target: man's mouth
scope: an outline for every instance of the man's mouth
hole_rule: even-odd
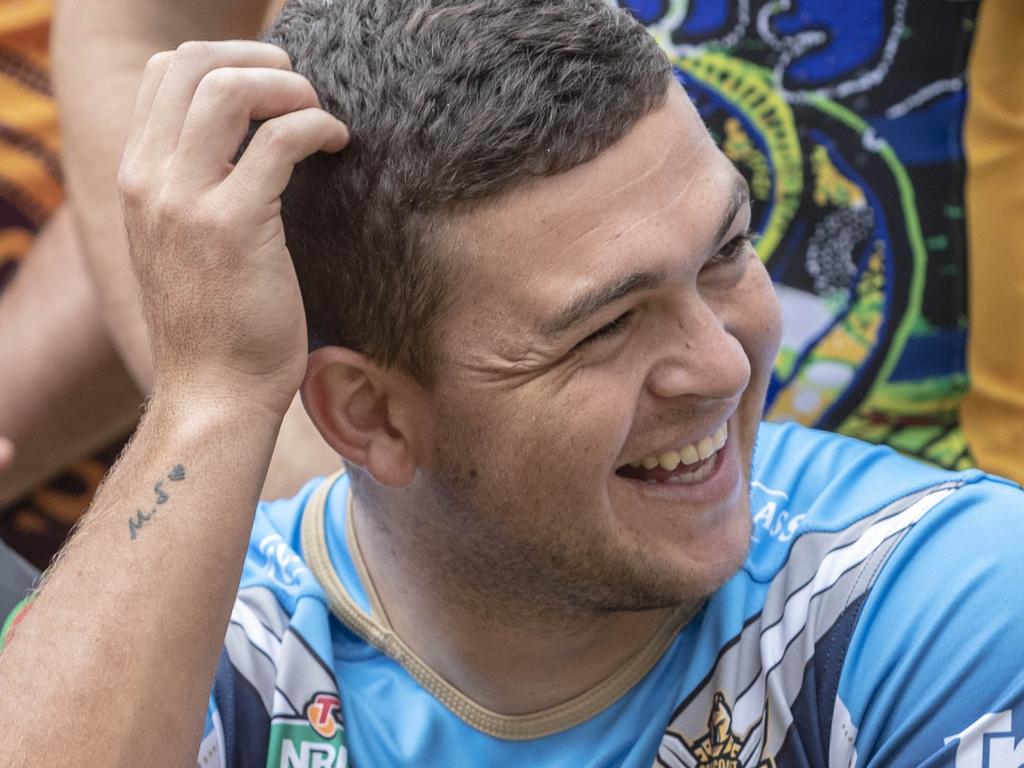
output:
[[[708,477],[714,470],[718,453],[727,441],[728,435],[727,423],[724,423],[713,433],[677,449],[649,456],[619,468],[616,472],[619,476],[630,479],[656,483],[699,483]]]

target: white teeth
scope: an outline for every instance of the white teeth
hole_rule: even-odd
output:
[[[669,451],[660,455],[658,461],[661,467],[667,471],[672,471],[680,464],[680,455],[675,451]]]
[[[713,435],[714,450],[718,450],[725,444],[727,437],[727,429],[726,424],[723,424]]]
[[[693,483],[700,482],[711,474],[714,470],[714,463],[708,463],[691,472],[685,472],[674,475],[668,478],[667,482],[672,483]]]
[[[683,448],[681,452],[681,462],[688,465],[697,463],[700,459],[697,447],[692,444],[689,444]]]
[[[697,443],[697,449],[700,460],[704,460],[712,455],[714,451],[711,437],[704,437]]]
[[[656,456],[650,456],[629,465],[635,468],[642,467],[649,470],[659,466],[668,471],[676,470],[679,465],[692,465],[709,458],[724,446],[728,438],[727,423],[723,423],[713,434],[704,437],[695,443],[688,444],[676,451],[668,451]],[[669,479],[673,482],[697,482],[707,476],[714,466],[710,463],[691,472],[683,472]]]

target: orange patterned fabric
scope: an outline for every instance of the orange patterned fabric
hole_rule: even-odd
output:
[[[0,0],[0,292],[11,279],[19,263],[28,253],[34,236],[63,200],[59,154],[59,137],[56,109],[49,81],[48,52],[51,0]],[[116,453],[116,447],[101,456],[74,466],[24,499],[0,511],[0,537],[38,567],[44,567],[65,538],[68,531],[90,501],[96,487]]]
[[[59,139],[55,105],[50,88],[48,73],[48,48],[50,9],[49,0],[0,0],[0,266],[20,260],[27,252],[33,235],[63,199],[59,159]],[[8,274],[13,268],[1,266]]]

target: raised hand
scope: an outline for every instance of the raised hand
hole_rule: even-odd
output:
[[[283,414],[301,382],[307,353],[304,314],[280,216],[280,199],[296,162],[317,151],[338,152],[348,143],[347,127],[322,109],[310,82],[293,71],[283,50],[261,42],[186,43],[173,52],[158,53],[148,64],[136,105],[118,178],[125,221],[153,350],[155,395],[243,397]],[[237,162],[233,161],[253,119],[264,121]]]
[[[237,588],[258,499],[283,416],[303,376],[307,354],[304,313],[279,214],[281,196],[296,162],[316,151],[339,151],[349,139],[345,126],[320,108],[311,84],[291,70],[287,56],[277,47],[256,43],[192,43],[150,61],[138,100],[119,177],[125,218],[154,356],[154,391],[146,415],[126,451],[109,474],[78,529],[47,574],[44,587],[0,658],[0,753],[4,767],[76,763],[89,768],[136,765],[170,766],[194,765],[211,685]],[[64,707],[85,713],[53,730],[46,714]],[[233,161],[253,119],[264,121],[237,163]],[[96,696],[116,679],[118,696]]]

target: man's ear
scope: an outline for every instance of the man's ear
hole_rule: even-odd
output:
[[[415,434],[421,423],[414,417],[417,411],[417,387],[408,376],[394,369],[384,369],[360,353],[343,347],[329,346],[317,349],[309,356],[305,378],[301,390],[302,400],[312,420],[328,444],[345,459],[366,469],[381,484],[403,487],[414,479],[417,464],[416,447],[421,436]]]

